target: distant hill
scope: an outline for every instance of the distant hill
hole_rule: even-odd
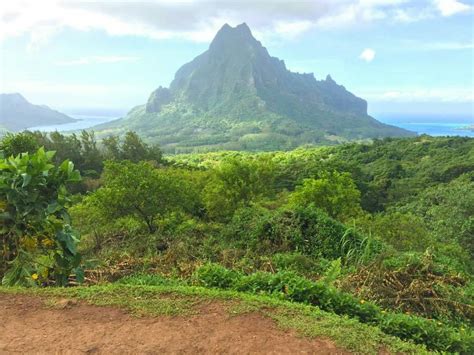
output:
[[[328,75],[325,80],[316,80],[313,74],[302,74],[290,72],[282,60],[270,56],[265,47],[253,37],[249,28],[245,23],[233,28],[226,24],[217,33],[208,50],[180,68],[169,88],[160,87],[151,94],[146,105],[134,107],[125,118],[97,127],[107,132],[118,133],[128,129],[135,130],[150,140],[161,144],[165,151],[175,152],[205,151],[222,149],[245,150],[263,150],[290,149],[303,144],[318,144],[349,140],[393,136],[409,136],[415,134],[406,130],[381,123],[367,114],[367,101],[357,97],[338,84]]]
[[[0,128],[12,131],[20,131],[29,127],[47,125],[69,123],[76,121],[76,120],[64,114],[43,105],[34,105],[29,102],[19,93],[13,93],[11,94],[0,94]]]

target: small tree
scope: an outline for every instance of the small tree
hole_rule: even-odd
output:
[[[27,152],[34,153],[40,147],[36,139],[32,133],[25,131],[26,132],[15,133],[17,134],[8,133],[1,139],[0,144],[0,150],[7,156],[16,155]]]
[[[233,213],[240,207],[247,206],[252,203],[263,197],[268,196],[274,193],[273,187],[274,183],[274,166],[270,160],[266,159],[253,160],[233,157],[225,160],[217,167],[213,171],[209,182],[204,189],[203,196],[207,211],[210,217],[224,220],[232,218]]]
[[[105,164],[103,179],[105,185],[92,194],[88,202],[98,206],[103,214],[111,218],[118,218],[128,216],[134,216],[143,222],[151,233],[156,232],[156,219],[169,212],[179,209],[185,209],[188,189],[183,182],[179,180],[170,169],[157,169],[148,163],[133,163],[129,161],[116,162],[110,161]]]
[[[158,145],[147,145],[134,131],[128,131],[123,138],[122,142],[118,136],[110,136],[103,139],[102,143],[105,149],[105,154],[108,159],[117,160],[129,160],[133,162],[146,161],[155,161],[159,163],[162,162],[162,153]]]
[[[312,204],[316,207],[325,211],[329,215],[334,218],[341,220],[356,216],[361,212],[360,201],[360,193],[351,177],[350,173],[344,173],[334,172],[321,174],[321,177],[317,179],[307,179],[303,180],[303,184],[297,187],[295,191],[290,196],[289,201],[290,205],[304,207]]]
[[[34,285],[41,282],[48,283],[53,279],[57,285],[66,285],[70,274],[73,270],[80,281],[82,275],[79,267],[80,257],[76,249],[77,238],[70,227],[69,216],[66,209],[68,202],[66,184],[79,181],[80,177],[79,172],[74,169],[74,164],[66,160],[57,167],[53,163],[54,152],[46,152],[41,147],[36,153],[32,154],[25,153],[7,158],[0,158],[0,253],[2,257],[0,268],[0,276],[4,285]]]

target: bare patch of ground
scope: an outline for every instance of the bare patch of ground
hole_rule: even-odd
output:
[[[302,353],[325,354],[342,354],[347,352],[338,348],[329,340],[301,338],[294,333],[278,329],[273,321],[257,313],[252,313],[230,316],[218,302],[212,303],[202,308],[198,314],[187,316],[134,317],[121,310],[110,307],[99,307],[67,300],[59,301],[55,307],[46,307],[40,298],[17,295],[0,294],[0,354],[22,353],[101,354],[149,353],[198,354],[206,353],[219,354],[289,354]]]

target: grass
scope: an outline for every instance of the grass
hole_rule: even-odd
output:
[[[199,287],[174,285],[143,286],[112,284],[107,284],[99,286],[66,288],[10,288],[0,287],[0,293],[31,295],[40,296],[49,304],[60,298],[68,298],[80,300],[99,306],[112,306],[124,309],[137,316],[188,316],[200,313],[199,309],[204,305],[216,301],[222,304],[230,316],[235,316],[247,313],[259,313],[274,320],[279,328],[286,330],[294,330],[301,336],[313,338],[318,337],[329,338],[339,347],[354,352],[368,354],[375,354],[381,351],[388,351],[392,353],[414,353],[419,354],[428,353],[424,347],[403,341],[397,338],[386,335],[377,328],[360,323],[355,320],[322,311],[316,307],[288,302],[266,296],[252,295],[229,291],[210,289]]]

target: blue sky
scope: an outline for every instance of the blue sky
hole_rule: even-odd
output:
[[[245,21],[272,55],[283,59],[291,71],[312,72],[318,80],[328,74],[355,94],[368,100],[370,113],[374,115],[441,115],[454,119],[458,116],[473,117],[474,87],[474,2],[466,0],[359,0],[281,1],[277,0],[203,1],[42,1],[16,0],[0,7],[0,92],[21,92],[32,103],[44,104],[71,113],[83,109],[100,112],[105,109],[123,112],[146,101],[150,92],[160,85],[168,86],[178,68],[205,50],[217,30],[226,22],[233,26]]]

